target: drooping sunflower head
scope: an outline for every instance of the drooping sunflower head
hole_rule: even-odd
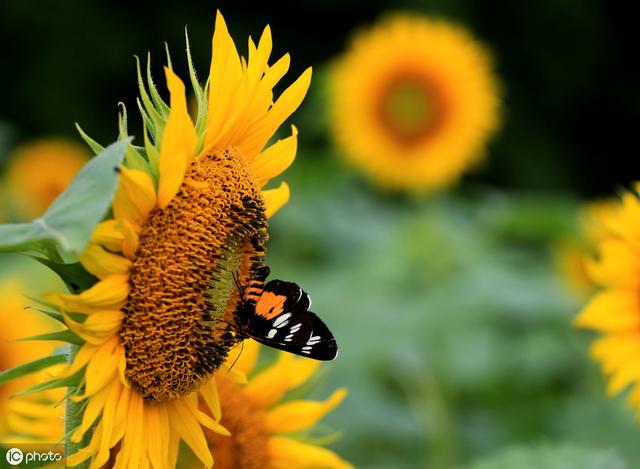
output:
[[[83,147],[73,142],[62,139],[51,138],[30,142],[15,149],[10,156],[5,181],[7,193],[6,200],[11,202],[5,209],[10,215],[20,220],[29,220],[42,214],[58,195],[62,193],[79,170],[89,159],[89,152]]]
[[[608,392],[611,396],[630,386],[629,403],[640,410],[640,377],[637,370],[640,358],[640,201],[637,191],[626,192],[619,201],[609,203],[604,211],[599,211],[598,226],[591,229],[599,236],[597,244],[597,256],[587,263],[587,271],[591,279],[600,289],[591,299],[575,319],[575,324],[579,327],[592,329],[600,333],[601,337],[595,341],[591,348],[592,357],[602,363],[604,373],[609,376]]]
[[[180,438],[185,441],[207,468],[214,464],[202,427],[224,434],[229,433],[197,407],[201,401],[219,419],[213,373],[224,365],[228,351],[239,340],[233,323],[239,297],[237,282],[244,288],[252,287],[255,270],[264,264],[268,218],[288,200],[289,190],[285,183],[269,190],[269,181],[284,171],[295,159],[297,132],[293,127],[292,135],[267,146],[274,133],[300,104],[310,84],[311,70],[307,70],[275,100],[272,89],[289,69],[288,53],[269,65],[272,46],[270,27],[266,27],[257,45],[249,38],[247,58],[240,58],[222,17],[218,12],[212,44],[212,59],[207,85],[201,86],[188,54],[190,79],[199,109],[194,123],[187,111],[185,86],[169,65],[164,68],[170,99],[167,105],[153,85],[148,66],[146,81],[138,66],[139,106],[144,126],[144,146],[130,145],[119,171],[119,185],[107,219],[98,224],[79,261],[90,278],[89,284],[75,292],[49,294],[45,300],[59,309],[69,329],[83,342],[74,360],[60,377],[82,376],[82,393],[72,399],[78,401],[89,400],[81,422],[71,437],[73,442],[91,441],[68,459],[71,466],[90,458],[95,468],[112,459],[117,467],[129,467],[150,460],[153,467],[173,467]],[[127,137],[127,114],[124,106],[120,118],[120,136]],[[82,132],[84,138],[97,152],[103,148]]]
[[[376,183],[389,188],[422,192],[441,188],[454,183],[467,168],[481,157],[488,138],[498,128],[498,88],[488,51],[470,36],[463,28],[444,21],[406,14],[387,18],[369,30],[358,32],[346,54],[334,65],[331,76],[331,124],[335,142],[351,164],[372,178]]]

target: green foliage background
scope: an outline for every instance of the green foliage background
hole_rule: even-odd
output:
[[[627,155],[639,109],[637,64],[629,56],[627,12],[604,1],[536,1],[522,5],[506,1],[470,2],[464,0],[281,3],[248,5],[243,2],[100,2],[7,0],[0,7],[0,39],[8,45],[1,60],[0,157],[6,157],[18,142],[45,135],[75,135],[75,120],[103,144],[117,136],[116,101],[124,100],[133,116],[135,94],[134,55],[152,51],[158,78],[163,57],[162,40],[169,42],[177,71],[185,72],[183,26],[188,23],[196,63],[206,72],[215,7],[221,8],[242,51],[247,34],[257,36],[267,22],[273,27],[276,56],[290,50],[294,61],[291,76],[312,64],[316,73],[309,98],[293,119],[300,131],[299,157],[284,178],[292,187],[292,200],[272,221],[269,261],[274,277],[296,281],[312,294],[314,309],[334,329],[341,348],[339,360],[327,366],[311,390],[313,397],[324,397],[337,386],[348,386],[350,394],[344,405],[321,424],[320,437],[343,432],[330,446],[362,468],[610,468],[640,466],[640,428],[621,398],[610,400],[604,396],[604,379],[586,356],[590,334],[573,329],[570,321],[585,300],[568,291],[552,267],[550,245],[576,234],[575,209],[589,196],[608,194],[637,177],[637,168]],[[451,191],[421,200],[380,191],[343,166],[327,135],[326,66],[344,48],[353,30],[397,9],[427,12],[463,22],[493,49],[505,91],[504,130],[491,144],[487,162]],[[43,280],[29,284],[36,293],[54,282],[26,259],[3,256],[0,271]]]

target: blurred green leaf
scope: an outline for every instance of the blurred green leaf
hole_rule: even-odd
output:
[[[471,465],[466,469],[538,469],[542,468],[549,469],[624,469],[629,466],[612,450],[601,450],[579,446],[551,444],[542,444],[540,445],[509,448],[493,456],[481,460]]]
[[[72,293],[78,293],[91,287],[98,281],[98,278],[89,273],[79,262],[67,264],[56,262],[37,256],[32,256],[32,258],[51,269],[54,272],[61,278]]]
[[[48,356],[23,364],[19,365],[10,369],[2,371],[0,374],[0,385],[23,376],[34,373],[56,364],[64,363],[69,357],[65,354],[58,354],[54,355]]]
[[[95,226],[104,216],[109,208],[117,187],[118,177],[116,170],[124,158],[130,139],[116,142],[97,155],[79,172],[66,190],[56,199],[43,216],[27,223],[0,225],[0,251],[11,251],[42,250],[44,246],[54,243],[64,252],[79,255],[83,250],[89,240]]]

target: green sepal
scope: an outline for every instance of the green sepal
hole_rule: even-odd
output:
[[[62,314],[56,311],[45,310],[45,309],[35,307],[31,306],[29,306],[24,309],[30,309],[36,311],[45,315],[63,324],[65,324],[64,318],[63,318]]]
[[[41,250],[46,243],[55,243],[59,249],[70,254],[79,256],[89,241],[95,227],[109,210],[118,182],[117,168],[122,162],[130,140],[126,139],[112,144],[86,164],[79,172],[65,191],[56,199],[43,216],[34,220],[30,223],[24,223],[0,225],[0,252],[22,252],[32,250]]]
[[[149,162],[150,172],[153,178],[155,185],[156,191],[158,187],[159,175],[159,163],[160,155],[156,147],[151,143],[147,130],[146,122],[143,116],[143,132],[145,148]]]
[[[198,80],[196,71],[193,62],[190,49],[190,44],[187,30],[185,26],[185,36],[187,56],[190,79],[197,103],[198,109],[195,126],[196,133],[199,137],[198,145],[196,149],[196,153],[200,152],[204,145],[205,132],[208,118],[208,102],[205,93]]]
[[[147,66],[146,70],[147,76],[147,81],[149,89],[149,92],[157,110],[162,117],[165,123],[169,114],[170,108],[164,101],[161,97],[156,88],[152,78],[151,71],[151,57],[149,52],[147,55]]]
[[[13,342],[39,341],[59,341],[80,346],[84,345],[85,341],[70,330],[65,330],[56,332],[37,335],[18,339]]]
[[[0,385],[4,384],[15,379],[37,372],[54,365],[66,362],[68,359],[68,354],[54,354],[28,362],[0,372]]]
[[[70,292],[76,294],[88,289],[95,285],[99,280],[99,279],[87,271],[80,262],[67,264],[55,262],[38,256],[29,256],[44,265],[57,274],[64,282]]]
[[[57,388],[66,387],[76,387],[80,385],[84,377],[86,366],[85,366],[69,377],[53,379],[48,381],[31,386],[14,394],[13,397],[23,396]]]
[[[144,108],[152,124],[150,127],[151,132],[154,137],[154,141],[158,141],[159,135],[161,134],[164,127],[164,118],[159,114],[147,92],[145,83],[143,81],[139,57],[135,55],[138,86],[141,100]]]
[[[76,128],[81,137],[94,153],[96,155],[104,151],[104,147],[97,142],[93,139],[87,134],[83,130],[78,123],[75,123]]]

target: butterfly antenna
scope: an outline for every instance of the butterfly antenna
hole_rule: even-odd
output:
[[[242,340],[241,343],[241,350],[237,357],[236,357],[230,368],[228,369],[227,373],[228,375],[239,359],[241,355],[243,352],[244,344],[244,340]]]

